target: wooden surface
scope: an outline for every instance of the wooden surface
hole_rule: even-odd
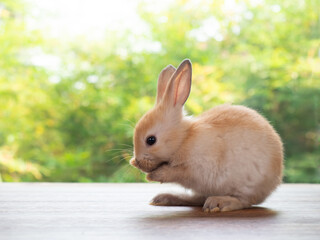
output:
[[[299,239],[320,239],[320,185],[282,185],[264,204],[256,208],[232,212],[218,213],[203,213],[200,208],[182,207],[160,207],[148,205],[149,200],[158,193],[177,190],[183,191],[180,187],[163,184],[117,184],[37,183],[1,183],[0,188],[0,239],[46,239],[185,239]]]

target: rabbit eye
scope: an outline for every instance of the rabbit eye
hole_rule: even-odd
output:
[[[152,145],[156,143],[156,137],[154,136],[149,136],[148,138],[147,136],[146,143],[151,146]]]

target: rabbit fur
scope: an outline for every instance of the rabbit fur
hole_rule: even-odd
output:
[[[283,148],[281,139],[274,129],[267,120],[254,110],[243,106],[225,104],[213,108],[197,117],[189,117],[184,114],[183,107],[189,95],[191,87],[192,67],[190,60],[185,59],[177,69],[170,65],[163,69],[158,78],[157,98],[155,106],[142,117],[135,127],[134,136],[134,156],[129,163],[147,173],[147,180],[165,183],[177,183],[188,189],[192,189],[193,195],[160,194],[153,199],[151,204],[155,205],[176,206],[202,206],[204,210],[212,212],[221,211],[229,211],[247,208],[263,202],[282,181],[283,157]],[[147,145],[146,139],[152,135],[157,141],[152,145]]]

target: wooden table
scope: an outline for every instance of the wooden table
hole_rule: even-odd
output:
[[[178,186],[162,184],[90,184],[65,183],[1,183],[0,188],[0,239],[30,239],[34,240],[39,239],[148,239],[254,239],[320,239],[320,185],[303,184],[283,185],[263,204],[259,207],[239,211],[219,213],[203,213],[201,208],[181,207],[160,207],[148,205],[149,200],[158,193],[168,191],[184,191]]]

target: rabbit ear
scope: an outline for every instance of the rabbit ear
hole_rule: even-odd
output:
[[[158,79],[157,94],[157,98],[156,103],[158,104],[161,100],[166,89],[168,83],[171,77],[174,73],[176,70],[176,68],[171,65],[169,65],[163,69],[159,75]]]
[[[173,107],[178,106],[182,107],[186,101],[190,93],[191,87],[192,69],[192,65],[190,60],[189,59],[185,59],[180,65],[171,78],[166,90],[164,98],[165,98],[166,104]]]

